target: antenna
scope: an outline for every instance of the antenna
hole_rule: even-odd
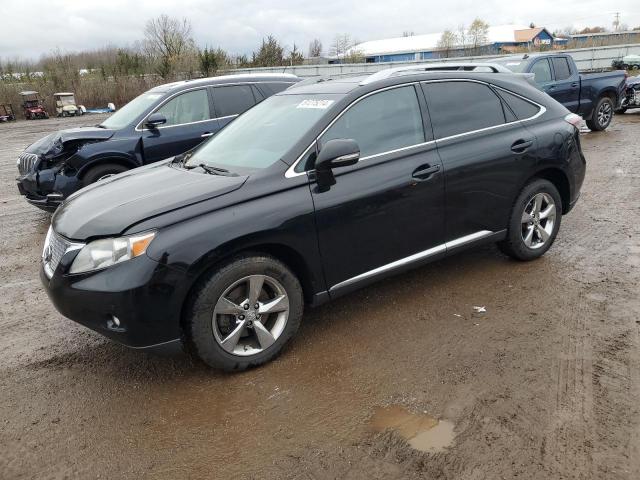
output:
[[[615,19],[613,22],[614,31],[618,31],[619,30],[620,20],[620,12],[616,12],[614,15]]]

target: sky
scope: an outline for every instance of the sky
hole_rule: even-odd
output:
[[[221,47],[233,54],[249,54],[258,47],[263,37],[272,34],[289,50],[295,45],[306,53],[311,39],[318,38],[322,41],[325,55],[336,34],[348,33],[355,39],[364,41],[401,36],[405,30],[418,34],[433,33],[471,23],[476,16],[493,25],[534,23],[552,30],[573,26],[578,28],[597,25],[611,28],[615,12],[620,12],[621,23],[634,27],[640,26],[640,0],[617,0],[613,2],[582,0],[487,0],[480,1],[460,0],[437,1],[403,0],[323,0],[319,1],[271,0],[0,0],[0,58],[5,60],[18,57],[36,59],[52,50],[77,51],[102,47],[108,45],[129,46],[142,39],[145,21],[161,14],[188,19],[192,22],[194,39],[199,46]]]

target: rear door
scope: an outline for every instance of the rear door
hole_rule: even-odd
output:
[[[256,99],[256,95],[260,92],[254,91],[254,86],[247,84],[240,85],[227,85],[211,87],[211,91],[213,96],[213,103],[216,117],[221,129],[242,113],[255,105],[261,99]]]
[[[320,248],[327,282],[331,292],[344,291],[383,273],[440,253],[439,249],[429,250],[442,245],[444,224],[444,188],[441,163],[435,148],[428,119],[423,118],[420,105],[425,103],[418,86],[411,84],[396,87],[369,94],[350,106],[319,139],[319,151],[328,140],[339,138],[355,139],[361,150],[360,162],[352,166],[333,170],[337,183],[324,191],[311,183]]]
[[[578,111],[580,102],[580,81],[578,73],[573,71],[570,63],[567,57],[563,56],[550,57],[550,61],[553,69],[555,83],[553,88],[549,93],[552,97],[565,106],[569,110],[575,113]]]
[[[184,91],[172,97],[157,108],[151,113],[160,113],[166,117],[167,122],[155,129],[150,129],[141,124],[142,132],[142,140],[145,163],[150,163],[183,153],[194,147],[213,134],[220,128],[217,120],[212,117],[211,103],[207,87]]]
[[[438,150],[443,163],[446,194],[446,242],[453,242],[463,239],[485,236],[505,229],[517,191],[536,160],[534,155],[536,139],[514,116],[490,86],[481,81],[451,81],[423,82]]]

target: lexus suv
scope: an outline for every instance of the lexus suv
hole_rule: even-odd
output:
[[[17,180],[19,191],[28,202],[45,210],[54,211],[65,198],[75,191],[100,179],[186,152],[217,132],[236,117],[257,103],[299,81],[298,77],[288,74],[254,74],[250,75],[233,75],[177,82],[158,86],[137,97],[97,126],[63,130],[50,134],[26,148],[17,161],[19,173]]]
[[[41,279],[56,308],[64,315],[116,341],[137,348],[165,346],[178,343],[213,367],[237,371],[271,360],[296,333],[305,307],[321,304],[383,278],[483,243],[496,242],[502,251],[517,260],[534,260],[552,246],[563,217],[576,204],[586,171],[577,126],[581,119],[517,74],[458,71],[429,72],[391,69],[368,76],[303,81],[263,101],[198,148],[179,156],[102,180],[71,196],[55,213],[44,246]]]

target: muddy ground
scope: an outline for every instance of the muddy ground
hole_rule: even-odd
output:
[[[493,246],[473,250],[386,281],[306,313],[300,333],[284,354],[269,366],[230,376],[212,371],[183,357],[159,357],[125,349],[63,318],[52,307],[38,281],[39,257],[50,217],[25,203],[14,185],[16,157],[25,145],[63,125],[87,124],[88,118],[0,124],[0,479],[45,478],[288,478],[579,479],[640,479],[640,112],[617,116],[607,132],[582,135],[589,170],[580,203],[563,221],[556,244],[541,260],[522,264],[503,257]],[[430,426],[441,420],[453,425],[454,442],[437,452],[417,452],[399,434],[372,431],[371,418],[377,408],[401,408],[412,418],[427,417]],[[486,306],[486,313],[475,312],[474,306]]]

